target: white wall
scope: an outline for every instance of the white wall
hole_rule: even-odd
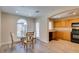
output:
[[[2,19],[1,23],[2,25],[1,24],[2,28],[1,27],[2,31],[1,34],[2,32],[1,38],[2,36],[2,41],[1,39],[2,44],[6,44],[11,42],[10,33],[10,32],[14,32],[16,34],[17,33],[17,29],[16,25],[17,21],[18,20],[22,18],[23,18],[27,20],[28,28],[29,31],[34,31],[35,27],[34,26],[34,19],[33,18],[29,18],[20,16],[12,15],[13,14],[2,13]],[[17,41],[16,38],[15,41]]]
[[[38,21],[40,24],[40,40],[47,43],[49,42],[49,36],[48,32],[49,34],[48,25],[48,17],[44,16],[40,17],[35,20]]]
[[[37,18],[35,21],[35,33],[36,31],[36,23],[39,23],[39,37],[35,37],[40,40],[40,18]],[[36,32],[35,34],[37,34]]]
[[[0,12],[0,47],[1,45],[1,10]]]

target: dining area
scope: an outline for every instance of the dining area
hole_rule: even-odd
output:
[[[26,50],[31,50],[29,49],[33,50],[36,43],[36,39],[34,33],[35,32],[28,32],[27,31],[26,36],[22,37],[20,37],[18,42],[16,42],[14,41],[15,37],[14,33],[10,32],[11,41],[10,50],[12,51],[14,48],[15,46],[16,50],[22,50],[19,52],[22,52]]]
[[[30,50],[31,53],[31,50],[36,49],[34,48],[38,45],[36,44],[40,44],[36,41],[39,41],[37,40],[39,36],[39,25],[38,27],[39,24],[35,22],[36,21],[30,18],[26,19],[24,18],[20,18],[18,19],[11,20],[15,22],[10,23],[12,22],[10,21],[11,22],[7,24],[9,24],[7,30],[5,29],[6,27],[3,23],[4,27],[3,25],[4,29],[3,31],[2,29],[2,44],[0,48],[0,52],[15,52],[16,54],[17,50],[19,52],[28,52]],[[3,16],[8,16],[8,20],[10,17],[10,15],[8,14],[3,13]],[[11,17],[12,19],[14,18],[12,17]],[[13,16],[12,14],[11,16]],[[16,17],[18,17],[17,15]],[[4,24],[4,21],[3,22]]]
[[[41,41],[45,40],[44,41],[47,39],[46,38],[42,38],[43,36],[43,32],[41,32],[40,26],[40,22],[39,21],[35,21],[37,20],[33,18],[23,17],[17,15],[9,14],[4,12],[3,14],[2,12],[2,24],[1,39],[1,43],[0,52],[3,53],[11,53],[15,52],[15,53],[19,52],[18,53],[22,52],[20,53],[24,52],[22,53],[31,52],[43,52],[43,51],[39,49],[43,49],[42,46],[44,45],[41,45],[45,43]]]
[[[46,52],[44,53],[48,52],[52,52],[48,49],[48,44],[45,43],[36,38],[34,32],[27,32],[26,35],[27,36],[21,37],[18,39],[19,38],[16,39],[16,35],[12,32],[10,32],[11,43],[9,44],[2,45],[0,48],[0,53],[41,53]],[[18,40],[20,41],[15,41],[16,40],[14,39]]]

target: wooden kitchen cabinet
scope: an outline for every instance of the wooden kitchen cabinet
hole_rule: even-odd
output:
[[[59,21],[54,21],[54,28],[56,28],[58,29],[56,30],[61,29],[60,31],[56,31],[54,35],[56,40],[57,39],[70,40],[71,38],[71,33],[68,31],[64,31],[63,29],[72,27],[71,26],[71,21],[69,20],[57,20]]]
[[[60,39],[70,41],[71,37],[70,38],[71,34],[70,32],[60,32],[56,31],[58,32],[54,32],[54,39],[59,40]]]
[[[63,40],[65,40],[70,41],[71,39],[71,32],[63,32]]]
[[[56,28],[65,27],[65,21],[61,20],[59,21],[54,21],[54,27]]]
[[[61,39],[63,39],[63,32],[57,32],[59,31],[55,32],[54,33],[54,37],[56,40]]]
[[[65,23],[65,27],[69,28],[70,26],[71,28],[71,21],[70,20],[66,20]]]
[[[67,19],[63,20],[62,19],[54,21],[54,27],[56,31],[55,33],[54,31],[54,38],[57,39],[61,39],[69,41],[71,41],[71,27],[72,29],[71,24],[74,23],[78,23],[79,22],[79,18],[68,18],[70,19],[65,20]],[[67,29],[67,28],[69,29],[64,31],[64,29]]]

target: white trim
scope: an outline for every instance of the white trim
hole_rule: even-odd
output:
[[[11,44],[11,41],[7,41],[9,42],[2,42],[1,45],[2,47],[2,45]],[[13,41],[16,42],[21,41],[19,40],[15,40],[17,41]]]
[[[39,40],[46,43],[49,43],[49,41],[43,40]]]
[[[10,40],[9,42],[2,42],[1,45],[2,47],[2,45],[11,44]]]

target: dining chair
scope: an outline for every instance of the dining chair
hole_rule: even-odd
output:
[[[13,49],[13,44],[14,46],[15,39],[18,39],[14,36],[16,35],[12,32],[10,32],[11,42],[11,49]]]
[[[26,39],[24,41],[24,46],[28,47],[27,46],[29,45],[33,47],[31,48],[34,48],[34,37],[33,39],[34,35],[34,32],[27,32],[26,35]]]

